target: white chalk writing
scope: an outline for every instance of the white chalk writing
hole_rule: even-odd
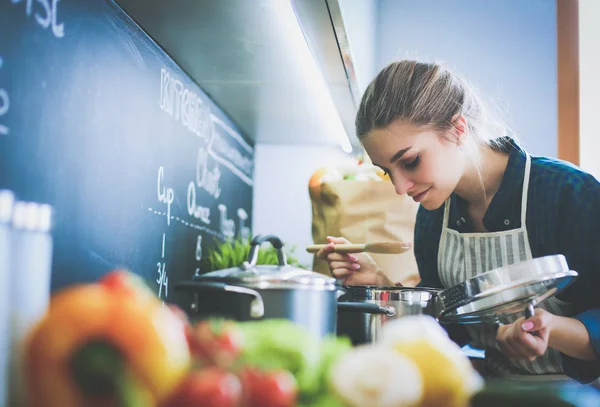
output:
[[[157,193],[159,202],[165,203],[167,206],[167,224],[170,225],[171,213],[171,205],[174,200],[174,192],[173,188],[170,188],[163,186],[164,176],[164,167],[160,167],[158,171],[157,186]]]
[[[200,220],[206,224],[210,224],[210,208],[201,206],[197,204],[197,199],[195,183],[192,181],[188,184],[187,199],[187,204],[188,214],[193,217]]]
[[[157,262],[157,271],[158,275],[157,282],[159,286],[158,289],[158,297],[166,299],[168,295],[168,277],[166,272],[165,253],[165,247],[166,235],[167,234],[163,233],[162,240],[162,250],[161,261]],[[164,289],[164,297],[163,294],[163,287]]]
[[[0,118],[8,113],[10,104],[10,100],[8,92],[4,88],[0,88]],[[0,135],[9,135],[9,127],[1,123],[0,124]],[[2,68],[4,61],[0,56],[0,69]]]
[[[243,138],[221,120],[213,115],[212,118],[214,125],[211,139],[209,145],[209,154],[217,161],[228,168],[244,182],[252,187],[253,183],[252,179],[253,171],[253,149],[243,139]]]
[[[58,13],[59,13],[58,5],[61,0],[34,0],[11,0],[12,4],[25,3],[25,10],[27,17],[31,17],[32,15],[37,24],[44,29],[50,29],[53,35],[57,38],[61,38],[65,36],[64,23],[59,23]]]
[[[221,233],[226,237],[230,238],[234,237],[235,231],[235,223],[233,219],[227,219],[227,207],[223,204],[219,204],[218,209],[220,212],[220,225]]]
[[[239,208],[237,212],[238,217],[239,219],[239,223],[238,232],[242,239],[244,240],[248,240],[250,235],[250,228],[246,226],[246,220],[248,219],[248,215],[246,211],[242,208]]]
[[[196,248],[195,255],[196,261],[201,261],[202,257],[202,235],[198,235],[197,238]]]
[[[196,247],[195,256],[196,261],[199,262],[202,260],[202,235],[199,234],[197,237]],[[194,276],[199,276],[200,274],[200,267],[196,267]]]
[[[193,133],[202,138],[208,140],[212,131],[212,123],[210,119],[211,115],[209,106],[194,92],[184,86],[182,82],[162,67],[161,72],[160,97],[160,109],[173,117],[189,130]]]
[[[209,171],[208,153],[204,148],[200,148],[197,155],[196,174],[196,184],[199,188],[203,188],[207,192],[216,199],[218,199],[221,193],[221,189],[219,185],[219,181],[221,177],[221,172],[217,164]]]
[[[224,240],[224,236],[219,232],[211,229],[205,226],[193,223],[181,218],[178,216],[170,215],[171,220],[178,222],[183,225],[190,228],[205,232],[220,239],[220,240]],[[159,211],[150,207],[148,211],[162,217],[166,217],[168,213]]]

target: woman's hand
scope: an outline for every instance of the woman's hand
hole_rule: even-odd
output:
[[[503,325],[498,328],[496,338],[500,348],[505,355],[512,359],[528,360],[532,361],[546,352],[550,335],[555,317],[554,315],[542,309],[536,309],[533,317],[526,319],[522,317],[511,324]]]
[[[334,253],[335,244],[349,244],[350,242],[344,238],[340,237],[327,237],[328,245],[316,253],[317,257],[328,261],[331,275],[336,278],[341,280],[344,285],[395,285],[385,275],[373,259],[372,257],[365,253],[346,254]]]

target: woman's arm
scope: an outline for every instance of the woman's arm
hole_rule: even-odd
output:
[[[598,356],[595,351],[592,343],[590,339],[590,334],[583,322],[578,319],[558,316],[552,316],[551,328],[548,343],[549,346],[556,349],[569,356],[577,359],[589,361],[598,360]]]
[[[552,347],[561,352],[563,368],[566,374],[582,382],[591,382],[600,376],[600,280],[600,184],[592,176],[571,170],[562,172],[566,178],[552,181],[558,185],[547,185],[546,188],[555,188],[559,205],[557,214],[548,218],[556,222],[555,235],[546,236],[549,242],[556,238],[556,245],[551,252],[565,255],[570,268],[578,272],[579,276],[569,288],[558,295],[558,299],[562,300],[569,311],[568,316],[558,316],[537,308],[534,316],[527,320],[521,318],[509,325],[500,326],[497,333],[498,344],[503,353],[512,358],[533,360],[546,352],[547,347]],[[535,224],[527,226],[536,228]]]
[[[564,254],[571,269],[579,272],[579,278],[559,297],[571,304],[573,314],[572,318],[556,317],[556,332],[551,334],[550,345],[562,352],[563,368],[568,375],[586,383],[600,377],[600,363],[598,359],[600,352],[600,183],[593,177],[588,174],[578,177],[561,191],[557,231],[559,252]]]

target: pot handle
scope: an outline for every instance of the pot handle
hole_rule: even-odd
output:
[[[272,235],[256,235],[252,240],[250,244],[250,248],[249,252],[248,259],[242,266],[247,269],[256,266],[258,258],[258,254],[260,246],[266,241],[269,241],[276,250],[277,252],[278,262],[279,266],[286,266],[287,264],[286,254],[283,250],[283,244],[280,238],[276,236]]]
[[[393,306],[380,306],[376,304],[372,303],[364,302],[338,302],[337,306],[338,312],[357,312],[373,314],[384,314],[390,317],[396,315],[397,309]]]
[[[174,289],[177,291],[187,291],[195,294],[199,291],[207,289],[212,290],[217,290],[242,294],[253,296],[255,299],[251,302],[250,317],[257,319],[263,317],[265,312],[264,309],[264,301],[261,295],[258,291],[249,288],[225,284],[226,283],[211,282],[183,281],[175,284]]]

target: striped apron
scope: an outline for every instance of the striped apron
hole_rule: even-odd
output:
[[[527,154],[525,167],[521,207],[521,224],[519,228],[494,233],[460,233],[448,227],[449,218],[450,198],[445,204],[443,223],[438,256],[438,269],[441,282],[447,288],[458,284],[487,271],[500,267],[505,266],[532,258],[526,226],[527,201],[531,164],[531,158]],[[527,375],[555,375],[563,373],[560,352],[548,347],[545,354],[531,362],[527,360],[511,360],[500,351],[496,339],[497,326],[490,324],[465,325],[472,340],[471,346],[486,350],[486,368],[492,376]],[[572,306],[552,296],[538,306],[556,315],[565,316],[572,316]],[[524,314],[521,313],[507,318],[503,323],[511,323]],[[507,226],[509,221],[505,220]]]

